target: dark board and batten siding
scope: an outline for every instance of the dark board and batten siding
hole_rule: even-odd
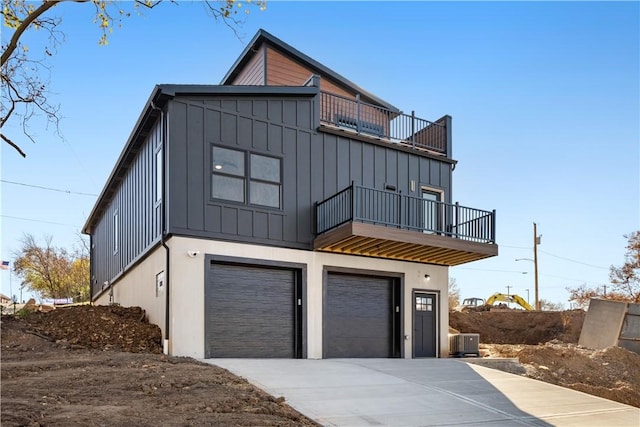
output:
[[[170,102],[168,110],[169,123],[168,208],[168,231],[173,234],[312,250],[314,236],[314,204],[327,198],[348,186],[351,182],[380,189],[389,184],[404,194],[420,196],[421,186],[444,190],[446,202],[450,202],[451,170],[449,164],[432,158],[397,150],[392,145],[386,147],[351,138],[317,131],[313,126],[313,98],[302,96],[277,98],[272,96],[256,96],[179,97]],[[282,158],[282,209],[272,209],[211,199],[211,145],[217,145]],[[411,191],[411,180],[416,183]]]
[[[111,281],[131,263],[153,245],[161,235],[161,214],[162,204],[156,202],[155,183],[156,170],[155,157],[156,150],[162,145],[162,122],[158,120],[151,130],[132,163],[123,177],[113,198],[92,233],[92,295],[99,293],[106,281]],[[114,215],[117,211],[118,219],[118,251],[114,254]]]
[[[260,99],[242,98],[217,98],[204,100],[178,99],[169,104],[169,157],[168,182],[169,232],[176,234],[231,240],[237,240],[294,247],[308,235],[311,224],[309,219],[298,224],[296,199],[286,192],[296,187],[296,153],[300,145],[309,145],[311,140],[312,98],[290,99],[264,98]],[[282,204],[284,209],[275,209],[211,200],[211,150],[213,145],[249,151],[282,159],[283,191]]]

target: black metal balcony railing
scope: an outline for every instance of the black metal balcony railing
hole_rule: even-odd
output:
[[[415,148],[421,148],[447,155],[447,129],[444,121],[433,122],[416,117],[414,113],[410,115],[399,113],[371,104],[361,101],[359,96],[353,99],[325,92],[320,92],[320,121],[335,126],[352,129],[358,132],[388,139],[393,142],[400,142],[408,144]]]
[[[350,186],[325,200],[316,204],[316,231],[318,235],[335,228],[347,222],[354,221],[445,236],[482,243],[495,243],[495,211],[487,211],[461,206],[457,203],[451,204],[424,199],[394,192],[379,190],[352,184]]]

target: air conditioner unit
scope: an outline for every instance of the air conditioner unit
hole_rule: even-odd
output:
[[[480,356],[479,349],[479,334],[469,333],[465,333],[461,334],[449,334],[449,355],[456,357],[460,357],[473,356],[478,357]]]

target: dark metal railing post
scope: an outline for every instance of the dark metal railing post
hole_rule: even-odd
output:
[[[490,238],[492,243],[495,243],[496,239],[495,225],[496,219],[496,211],[495,208],[492,212],[491,217],[491,234]]]
[[[445,151],[447,158],[452,158],[452,120],[451,116],[447,115],[445,117],[445,135],[446,140]]]
[[[353,180],[352,180],[351,185],[351,191],[350,189],[351,195],[351,220],[355,220],[357,218],[356,213],[356,187]]]
[[[415,148],[415,112],[416,111],[412,110],[411,115],[411,137],[412,147]]]
[[[459,232],[459,202],[455,202],[454,206],[454,212],[455,220],[454,218],[455,228],[455,232],[454,236],[452,233],[452,237],[456,237],[457,239]]]
[[[356,104],[357,102],[356,108],[357,116],[356,120],[356,124],[357,132],[360,133],[361,131],[361,111],[360,94],[356,94]]]

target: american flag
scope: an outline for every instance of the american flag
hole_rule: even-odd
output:
[[[9,270],[9,261],[2,261],[0,267],[0,269],[5,270]]]

